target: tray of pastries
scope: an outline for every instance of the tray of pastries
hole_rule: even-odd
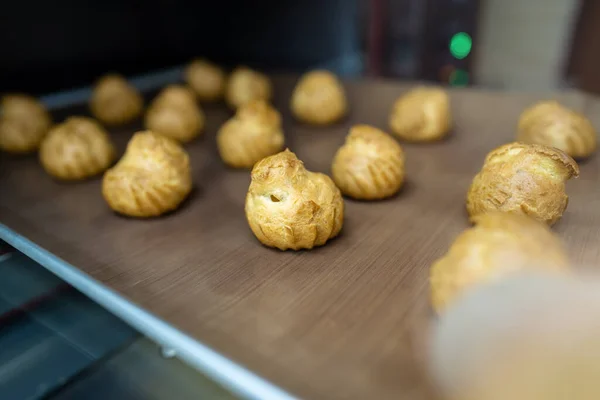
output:
[[[112,74],[98,79],[88,103],[48,111],[37,99],[21,94],[5,95],[0,105],[0,223],[57,256],[150,313],[297,397],[339,399],[424,399],[430,397],[425,368],[428,323],[470,289],[523,270],[541,269],[561,274],[598,263],[600,172],[595,129],[600,123],[600,101],[581,93],[512,93],[387,81],[344,80],[329,71],[310,71],[303,75],[269,75],[242,65],[230,71],[200,58],[186,67],[179,81],[142,94],[124,77]]]

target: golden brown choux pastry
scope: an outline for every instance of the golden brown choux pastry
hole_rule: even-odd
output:
[[[451,127],[452,122],[449,97],[444,89],[433,87],[419,87],[410,91],[396,100],[391,113],[389,122],[392,132],[405,141],[422,142],[436,141],[445,137],[448,133]]]
[[[510,213],[525,214],[551,225],[555,223],[562,215],[567,206],[568,200],[565,190],[565,182],[572,177],[579,177],[579,167],[573,159],[563,152],[557,149],[540,145],[533,145],[515,142],[501,146],[489,153],[480,172],[475,176],[467,195],[467,209],[471,218],[492,211],[500,211]]]
[[[225,123],[218,132],[216,139],[220,155],[225,164],[235,168],[250,168],[263,158],[281,151],[284,143],[284,137],[281,125],[281,117],[278,111],[262,100],[256,100],[238,108],[236,115]]]
[[[356,199],[367,200],[381,199],[392,196],[400,190],[404,180],[404,154],[402,148],[394,139],[384,132],[376,128],[366,125],[355,125],[350,131],[343,146],[337,151],[332,164],[332,178],[343,194]]]
[[[197,105],[196,100],[193,91],[189,88],[183,85],[177,84],[171,84],[166,87],[161,91],[158,94],[153,100],[152,104],[166,105],[178,107],[183,107],[191,105]]]
[[[41,164],[48,174],[62,180],[81,180],[98,174],[106,170],[115,159],[115,149],[108,134],[101,125],[91,118],[83,117],[70,117],[64,122],[52,128],[41,144],[39,154]]]
[[[191,172],[188,154],[177,141],[162,135],[149,131],[143,131],[135,134],[129,142],[125,153],[118,163],[104,174],[102,189],[103,196],[111,208],[118,213],[134,217],[150,217],[157,216],[176,209],[188,195],[192,188]]]
[[[335,122],[341,119],[347,113],[347,101],[343,85],[337,77],[333,73],[323,70],[318,70],[305,73],[298,82],[292,94],[291,105],[291,111],[298,120],[311,124],[318,125],[327,125]]]
[[[470,288],[497,280],[517,272],[529,270],[566,271],[569,267],[568,258],[561,242],[545,224],[523,215],[493,212],[474,217],[475,226],[460,234],[445,255],[434,263],[430,271],[431,304],[438,313],[442,311]]]
[[[330,239],[338,235],[342,228],[344,213],[344,204],[339,190],[327,175],[306,170],[302,162],[289,149],[275,155],[267,157],[255,164],[251,174],[251,182],[246,198],[245,211],[248,222],[253,233],[265,246],[273,247],[283,250],[291,249],[295,250],[312,248],[323,245]]]
[[[0,149],[7,152],[16,153],[28,153],[36,151],[50,128],[52,123],[51,118],[45,107],[36,99],[30,96],[22,94],[15,94],[3,96],[0,102]]]
[[[205,102],[211,102],[219,100],[223,98],[226,82],[226,75],[222,68],[206,60],[200,59],[196,59],[189,64],[185,70],[184,75],[186,82],[192,89],[199,100]]]
[[[261,73],[245,67],[237,67],[231,74],[227,83],[225,96],[228,104],[233,108],[239,107],[254,100],[260,100],[269,101],[272,96],[272,84],[269,78],[265,75]]]
[[[558,148],[574,158],[579,159],[588,157],[596,150],[597,142],[596,133],[592,124],[584,115],[565,107],[554,101],[545,101],[536,104],[523,111],[519,120],[517,140],[521,142],[539,144]]]
[[[93,115],[104,124],[111,125],[120,125],[130,122],[136,118],[141,114],[143,106],[143,99],[139,92],[121,76],[116,74],[110,74],[101,78],[95,86],[90,101],[90,108]]]
[[[188,142],[201,134],[205,121],[205,115],[197,103],[193,92],[189,89],[180,85],[170,85],[161,92],[150,105],[145,116],[145,127],[149,130],[162,134],[183,143]]]

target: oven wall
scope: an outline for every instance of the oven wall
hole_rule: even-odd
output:
[[[359,0],[264,0],[250,1],[240,0],[206,1],[174,0],[60,0],[48,1],[4,1],[0,18],[0,34],[3,39],[0,67],[0,91],[21,90],[39,94],[89,83],[99,75],[109,71],[117,71],[127,74],[136,74],[183,63],[196,56],[205,56],[228,66],[244,63],[260,68],[282,70],[302,70],[310,67],[325,66],[335,69],[342,74],[356,74],[362,69]]]

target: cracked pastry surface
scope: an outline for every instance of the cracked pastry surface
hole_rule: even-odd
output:
[[[217,136],[217,144],[220,155],[225,164],[237,168],[250,168],[263,158],[281,151],[284,143],[284,137],[281,125],[281,117],[279,112],[263,100],[256,100],[240,107],[233,118],[227,121],[219,130]]]
[[[223,69],[215,64],[203,59],[195,59],[186,68],[184,74],[185,80],[200,101],[207,102],[213,102],[222,99],[224,94],[226,82],[226,75]]]
[[[82,180],[99,174],[107,169],[114,160],[116,155],[114,146],[109,136],[102,126],[93,119],[85,117],[70,117],[64,122],[53,127],[43,141],[40,147],[39,156],[41,164],[48,174],[62,180]]]
[[[430,281],[431,301],[434,309],[438,312],[442,311],[470,288],[498,280],[511,274],[529,270],[569,271],[569,263],[567,254],[560,240],[545,224],[523,215],[495,212],[474,217],[475,226],[466,230],[458,236],[446,254],[435,262],[430,270]]]
[[[117,74],[110,74],[101,78],[94,87],[90,102],[90,108],[93,115],[104,124],[111,125],[120,125],[130,122],[136,118],[141,114],[143,106],[143,101],[142,97],[135,87],[128,83],[125,78]]]
[[[558,148],[574,158],[579,159],[588,157],[596,150],[597,144],[596,132],[589,119],[582,114],[561,105],[555,101],[543,101],[528,108],[521,114],[518,125],[517,141],[538,144]]]
[[[295,250],[308,249],[323,245],[330,239],[338,235],[342,228],[344,215],[344,204],[340,191],[326,174],[308,171],[294,153],[286,150],[277,154],[263,159],[254,165],[251,175],[251,181],[246,198],[245,211],[250,228],[259,241],[265,245],[283,250],[291,249]]]
[[[176,209],[188,195],[192,188],[191,170],[188,155],[181,145],[175,140],[150,131],[143,131],[135,134],[129,142],[125,153],[116,165],[104,174],[102,185],[102,194],[109,206],[115,211],[121,214],[134,217],[150,217],[157,216]]]
[[[12,153],[30,153],[37,150],[52,124],[51,118],[47,110],[36,98],[22,94],[4,95],[0,101],[0,150]]]
[[[510,213],[524,214],[551,225],[560,219],[568,204],[568,197],[565,190],[565,183],[568,179],[579,176],[579,167],[573,159],[563,152],[557,149],[541,145],[520,143],[516,142],[500,146],[488,154],[481,170],[475,177],[468,192],[466,204],[468,213],[472,217],[492,211],[500,211]]]
[[[340,189],[342,193],[356,199],[372,200],[390,197],[399,191],[404,181],[404,154],[402,148],[394,139],[384,132],[376,128],[366,125],[355,125],[350,131],[343,146],[337,151],[332,164],[332,172],[333,180]]]
[[[347,101],[345,92],[342,84],[336,75],[328,71],[322,70],[318,70],[309,72],[303,75],[298,82],[292,94],[291,105],[291,111],[298,120],[311,124],[318,125],[327,125],[335,122],[341,119],[347,112]]]
[[[235,69],[231,74],[227,83],[225,95],[227,103],[233,108],[237,108],[254,100],[260,100],[269,101],[272,96],[272,84],[269,78],[264,74],[242,66]]]
[[[205,123],[205,116],[202,110],[196,102],[195,96],[191,90],[181,85],[171,85],[163,89],[150,105],[145,116],[145,125],[147,129],[171,138],[183,143],[188,142],[197,137],[201,134]]]
[[[393,106],[390,116],[389,122],[392,132],[400,138],[404,140],[416,142],[424,142],[440,140],[447,135],[451,127],[452,121],[449,96],[446,91],[440,88],[432,87],[419,87],[410,91],[397,99]]]

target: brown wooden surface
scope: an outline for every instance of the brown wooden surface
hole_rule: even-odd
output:
[[[149,311],[294,394],[310,399],[430,399],[422,372],[428,321],[432,316],[428,303],[428,268],[467,224],[464,201],[468,185],[490,149],[512,139],[520,110],[545,95],[496,93],[477,90],[456,90],[451,92],[455,131],[447,141],[426,145],[405,145],[408,184],[396,198],[374,203],[346,201],[346,217],[342,235],[322,248],[306,252],[281,252],[260,246],[249,230],[243,212],[244,197],[249,183],[249,172],[225,169],[217,155],[214,138],[217,128],[231,113],[223,106],[207,107],[208,124],[204,138],[189,145],[197,191],[181,210],[165,218],[139,221],[113,215],[100,196],[100,179],[74,184],[58,183],[47,177],[34,158],[0,157],[0,221],[112,288]],[[288,105],[293,79],[276,79],[276,105],[282,110],[288,146],[313,170],[328,172],[334,154],[352,123],[367,123],[386,128],[388,112],[394,99],[407,87],[391,82],[349,82],[347,86],[352,112],[345,122],[327,129],[302,126],[289,117]],[[597,156],[581,165],[581,178],[567,184],[571,199],[567,212],[554,229],[565,239],[576,262],[592,267],[600,260],[599,160]],[[600,105],[577,92],[555,96],[565,104],[589,114],[600,125]],[[122,150],[134,127],[130,127],[113,133]]]

